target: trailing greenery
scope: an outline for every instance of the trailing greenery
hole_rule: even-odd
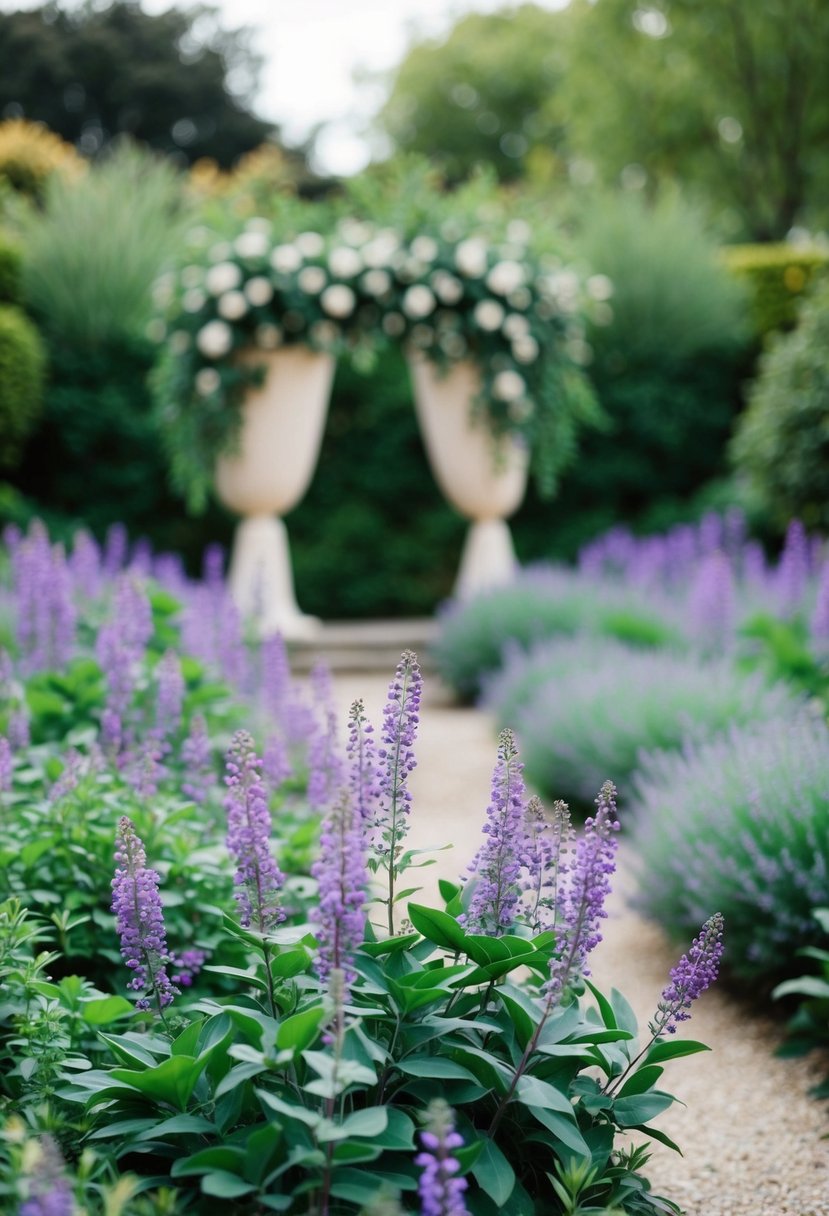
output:
[[[24,444],[36,425],[41,410],[45,367],[45,354],[38,331],[21,310],[15,307],[0,304],[0,467],[14,465],[18,460]]]
[[[818,1048],[825,1048],[829,1042],[829,950],[811,945],[798,950],[798,956],[812,960],[812,965],[806,973],[798,978],[785,981],[776,987],[772,995],[774,999],[785,1000],[790,1006],[792,997],[800,998],[799,1005],[788,1024],[789,1037],[778,1053],[785,1055],[801,1055]],[[813,915],[825,938],[829,943],[829,908],[815,908]],[[829,1078],[813,1090],[817,1097],[829,1098]]]
[[[764,340],[780,330],[789,330],[795,326],[802,303],[807,294],[829,270],[829,251],[818,246],[777,243],[726,246],[720,253],[724,263],[731,273],[747,286],[752,330],[757,338]]]
[[[750,393],[748,406],[738,425],[732,447],[732,456],[738,476],[744,479],[753,501],[780,530],[792,516],[801,519],[807,527],[826,531],[829,526],[829,285],[822,285],[805,304],[796,330],[778,339],[760,361],[760,373]]]
[[[22,251],[18,242],[0,229],[0,304],[6,304],[19,305],[22,301]]]

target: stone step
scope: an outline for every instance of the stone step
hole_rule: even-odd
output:
[[[439,630],[437,622],[433,617],[395,620],[324,622],[318,634],[308,640],[290,642],[289,647],[292,668],[298,673],[307,672],[320,659],[334,672],[388,672],[390,679],[404,649],[411,649],[417,652],[420,665],[423,670],[434,671],[434,665],[430,653],[430,647]]]

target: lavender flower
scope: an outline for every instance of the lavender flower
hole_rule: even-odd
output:
[[[548,1007],[555,1006],[574,977],[589,974],[586,961],[589,954],[601,940],[600,924],[607,914],[603,905],[610,892],[609,877],[615,870],[618,823],[615,804],[616,790],[611,782],[605,782],[596,800],[597,810],[595,816],[586,819],[583,833],[577,842],[574,859],[562,905],[562,925],[556,927],[556,956],[551,963],[550,977],[545,987]]]
[[[261,697],[264,708],[277,723],[282,720],[286,704],[290,698],[292,681],[286,646],[282,635],[278,633],[269,636],[262,641],[260,652],[261,686]]]
[[[189,948],[179,952],[174,952],[170,957],[170,965],[174,972],[171,977],[173,983],[182,988],[190,987],[206,961],[208,956],[207,952],[198,948]]]
[[[214,780],[212,757],[206,722],[203,715],[197,714],[192,717],[189,734],[182,743],[181,758],[188,778],[182,785],[182,792],[199,805],[204,805]]]
[[[0,736],[0,794],[8,793],[12,790],[13,774],[13,756],[11,746],[8,739],[4,736]]]
[[[809,576],[810,559],[808,539],[802,523],[798,520],[792,520],[788,528],[776,576],[777,590],[781,612],[786,616],[792,615],[801,604]]]
[[[169,960],[161,900],[158,889],[160,879],[156,871],[147,867],[145,849],[130,820],[123,816],[119,822],[115,859],[118,864],[112,883],[113,897],[112,910],[116,917],[117,932],[121,940],[121,954],[127,966],[135,974],[127,986],[132,991],[147,993],[136,1002],[139,1010],[150,1010],[152,998],[160,1012],[171,1003],[178,991],[167,975],[166,967]]]
[[[323,824],[320,840],[320,854],[311,871],[319,885],[318,904],[311,910],[310,918],[318,927],[319,950],[316,962],[316,970],[321,982],[326,983],[334,969],[342,970],[346,991],[354,981],[353,955],[364,939],[367,878],[362,820],[344,790]]]
[[[165,770],[162,760],[163,746],[151,731],[143,740],[138,751],[121,757],[125,767],[127,780],[142,800],[148,800],[157,794],[159,785],[165,774]]]
[[[286,746],[284,741],[277,732],[272,732],[266,740],[263,753],[263,772],[271,789],[276,790],[293,775],[293,770],[289,760]]]
[[[255,753],[253,740],[247,732],[239,731],[234,736],[227,757],[225,782],[228,788],[225,805],[228,816],[227,846],[236,863],[235,883],[237,888],[235,896],[239,907],[241,925],[247,929],[252,923],[263,934],[285,918],[278,898],[284,879],[270,852],[271,821],[265,789],[260,776],[261,762]]]
[[[574,848],[575,837],[568,805],[562,801],[554,802],[549,820],[545,815],[541,801],[536,795],[528,800],[524,821],[525,842],[523,891],[525,917],[532,930],[537,933],[553,929],[557,922],[560,890],[568,870],[567,856]]]
[[[692,628],[698,639],[709,648],[723,650],[733,637],[735,625],[735,587],[730,562],[722,551],[716,550],[707,554],[700,563],[690,590],[689,608]]]
[[[723,916],[718,913],[707,920],[688,951],[670,971],[670,982],[663,991],[654,1021],[649,1026],[653,1038],[665,1033],[674,1034],[678,1023],[690,1019],[690,1006],[717,978],[723,951]]]
[[[377,836],[375,846],[380,853],[386,855],[388,867],[392,870],[399,856],[402,842],[408,827],[407,817],[411,807],[411,794],[407,786],[407,778],[416,765],[413,748],[419,719],[418,715],[422,689],[421,674],[414,651],[404,651],[389,690],[383,716],[382,745],[378,750],[380,797],[380,803],[376,820]]]
[[[103,561],[105,571],[109,576],[114,576],[120,573],[125,565],[128,549],[128,535],[125,526],[121,523],[114,523],[108,528],[105,540]]]
[[[75,594],[91,600],[96,597],[100,589],[102,569],[102,557],[100,548],[94,538],[87,531],[78,531],[73,538],[73,548],[68,560]]]
[[[66,1175],[64,1162],[59,1148],[52,1136],[47,1134],[40,1137],[38,1143],[38,1153],[29,1177],[29,1195],[19,1208],[19,1216],[73,1216],[75,1209],[71,1184]]]
[[[180,660],[173,651],[168,650],[161,659],[156,669],[157,690],[156,697],[155,728],[158,739],[166,741],[180,729],[185,686]]]
[[[468,930],[498,936],[513,924],[520,899],[519,877],[527,852],[527,843],[524,822],[525,811],[524,800],[525,788],[521,773],[524,766],[518,762],[518,752],[513,731],[506,729],[499,735],[497,763],[493,774],[491,792],[492,800],[487,810],[487,820],[482,830],[485,840],[469,867],[469,872],[478,876],[468,913],[462,918]]]
[[[64,758],[64,769],[52,786],[49,795],[50,804],[54,805],[77,788],[83,766],[83,758],[80,752],[74,748],[70,748]]]
[[[116,588],[113,617],[101,630],[98,637],[96,652],[107,682],[107,700],[102,716],[102,733],[105,744],[117,754],[127,741],[126,719],[138,678],[138,668],[153,631],[151,607],[145,593],[139,583],[129,576],[120,576]]]
[[[21,751],[29,747],[31,739],[29,717],[25,707],[21,706],[10,713],[7,729],[7,735],[10,745],[14,751]]]
[[[455,1130],[454,1113],[443,1099],[432,1099],[427,1110],[427,1127],[420,1133],[422,1150],[415,1158],[415,1163],[421,1170],[418,1187],[422,1216],[466,1216],[467,1210],[464,1199],[464,1193],[467,1188],[466,1179],[459,1177],[460,1163],[452,1152],[464,1146],[463,1137]]]
[[[70,657],[75,638],[76,612],[72,596],[71,578],[62,547],[51,546],[45,527],[35,520],[26,536],[14,550],[12,558],[13,586],[16,604],[17,636],[25,667],[29,672],[64,666]]]
[[[346,750],[350,762],[348,780],[354,808],[363,823],[368,824],[373,822],[377,812],[377,801],[380,793],[373,730],[364,713],[364,705],[361,699],[352,704],[349,714],[349,737]]]

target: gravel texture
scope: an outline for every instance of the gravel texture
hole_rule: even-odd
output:
[[[646,1171],[655,1191],[679,1204],[687,1216],[829,1216],[829,1127],[829,1105],[810,1099],[807,1091],[829,1071],[829,1060],[819,1055],[791,1060],[772,1055],[781,1038],[781,1028],[766,1016],[755,1016],[716,987],[702,996],[681,1033],[709,1044],[711,1052],[669,1063],[661,1084],[683,1101],[656,1122],[683,1150],[682,1158],[657,1143]],[[495,759],[495,729],[482,711],[454,707],[433,677],[427,680],[416,752],[419,764],[411,779],[413,810],[409,842],[418,847],[453,845],[437,855],[437,864],[422,871],[425,897],[432,894],[438,877],[456,878],[474,854],[489,797],[490,778]],[[648,1022],[677,954],[657,928],[630,910],[626,897],[632,886],[624,846],[604,939],[593,957],[593,973],[601,988],[618,987],[633,1005],[642,1026]],[[350,675],[335,676],[335,695],[344,712],[355,697],[363,697],[370,719],[378,723],[388,681],[385,677]]]

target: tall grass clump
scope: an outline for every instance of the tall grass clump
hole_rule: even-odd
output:
[[[742,674],[727,660],[671,652],[636,649],[610,639],[581,637],[552,642],[511,658],[502,673],[492,681],[487,695],[500,724],[513,726],[521,742],[528,780],[543,793],[587,804],[594,784],[612,772],[621,791],[627,793],[642,752],[658,749],[679,749],[687,739],[708,739],[735,723],[742,724],[795,712],[800,701],[785,684],[769,685],[758,673]]]
[[[720,738],[686,746],[682,751],[648,756],[637,776],[633,837],[640,873],[638,904],[670,933],[679,936],[694,924],[699,909],[714,905],[722,911],[728,925],[727,965],[733,976],[765,984],[802,973],[805,964],[795,955],[800,946],[829,946],[829,937],[813,915],[814,907],[825,905],[829,872],[829,732],[823,720],[803,710],[797,714],[734,726]]]
[[[442,677],[463,699],[474,699],[489,675],[501,668],[507,651],[525,650],[546,639],[585,633],[611,637],[642,646],[659,646],[678,641],[679,632],[671,626],[669,605],[665,604],[665,613],[657,613],[647,604],[644,594],[627,594],[614,584],[569,570],[540,566],[524,570],[512,584],[491,590],[466,601],[456,601],[443,613],[440,632],[432,651]]]
[[[43,208],[30,211],[22,221],[25,248],[24,289],[27,301],[50,336],[86,347],[142,335],[152,313],[152,286],[164,262],[172,253],[181,235],[182,206],[178,175],[169,164],[125,143],[87,173],[75,179],[53,174],[46,185]]]

